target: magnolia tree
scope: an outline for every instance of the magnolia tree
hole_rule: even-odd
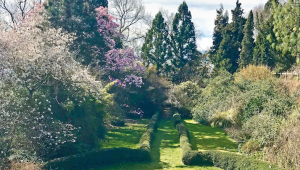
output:
[[[49,23],[45,20],[44,9],[42,5],[36,4],[34,8],[29,12],[22,22],[21,21],[15,29],[5,30],[0,30],[0,137],[0,158],[21,159],[38,159],[55,155],[55,152],[67,144],[76,142],[77,134],[80,127],[74,127],[71,120],[65,119],[63,122],[55,118],[56,111],[53,105],[53,101],[67,110],[74,110],[74,101],[81,105],[92,95],[96,100],[101,98],[100,91],[102,87],[100,82],[96,81],[85,68],[75,61],[73,56],[68,49],[68,45],[73,41],[73,36],[65,33],[61,30],[48,27]],[[59,97],[62,88],[70,94],[62,100]]]

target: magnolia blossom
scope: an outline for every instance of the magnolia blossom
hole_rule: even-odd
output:
[[[74,99],[82,103],[86,97],[92,94],[97,98],[101,97],[102,84],[89,74],[88,70],[74,60],[73,54],[69,52],[68,46],[72,42],[74,38],[72,34],[67,34],[60,29],[49,28],[44,26],[49,24],[44,19],[45,15],[43,5],[36,4],[35,8],[31,10],[22,22],[19,23],[16,28],[8,30],[0,29],[0,129],[0,150],[4,152],[0,154],[0,158],[9,156],[13,159],[20,159],[15,157],[15,153],[24,152],[30,152],[24,155],[38,156],[36,157],[51,156],[58,149],[68,143],[76,141],[76,134],[77,128],[70,124],[53,119],[53,107],[49,99],[59,102],[57,99],[58,91],[54,89],[63,89],[71,94]],[[46,90],[50,88],[55,90],[50,95]],[[65,103],[69,103],[68,98]]]

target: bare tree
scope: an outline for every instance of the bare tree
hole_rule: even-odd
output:
[[[14,27],[15,24],[17,24],[19,19],[24,19],[28,11],[33,8],[35,3],[40,3],[40,4],[44,1],[42,0],[0,0],[0,14],[3,16],[1,16],[8,26],[9,25],[10,27]]]
[[[119,19],[118,20],[120,25],[119,30],[119,32],[125,35],[125,39],[129,41],[129,36],[132,32],[131,33],[131,28],[135,25],[145,23],[147,23],[149,16],[145,11],[145,7],[143,1],[144,0],[110,0],[109,5],[109,13]]]

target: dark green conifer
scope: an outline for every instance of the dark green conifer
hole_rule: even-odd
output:
[[[98,32],[97,29],[96,13],[95,9],[101,6],[107,7],[108,3],[107,0],[49,0],[45,5],[46,9],[49,15],[49,20],[52,26],[56,28],[62,28],[66,31],[70,33],[76,33],[76,38],[70,48],[73,51],[77,51],[76,59],[85,65],[94,64],[92,65],[105,64],[104,53],[109,49],[105,44],[105,42]]]
[[[147,33],[146,39],[145,42],[142,47],[142,57],[144,61],[146,64],[146,66],[152,64],[156,66],[158,74],[163,73],[167,73],[168,71],[169,64],[167,62],[168,58],[169,60],[170,50],[169,32],[167,24],[165,22],[161,12],[159,12],[156,16],[152,23],[152,27],[151,28]]]
[[[228,23],[228,19],[229,19],[227,10],[224,15],[224,9],[222,3],[220,6],[220,9],[216,10],[217,14],[217,16],[215,20],[215,25],[213,35],[213,43],[212,47],[211,47],[209,52],[209,56],[213,64],[218,67],[220,61],[217,55],[216,55],[221,43],[223,39],[223,37],[222,32],[224,28],[225,28]]]
[[[223,29],[222,34],[223,38],[219,48],[217,52],[217,63],[215,66],[216,69],[224,68],[225,69],[231,73],[233,73],[237,70],[238,66],[238,61],[240,54],[242,48],[241,43],[243,39],[244,33],[243,35],[243,30],[245,25],[246,19],[242,16],[244,12],[242,8],[241,7],[241,3],[237,0],[235,9],[231,11],[232,13],[232,23],[229,24]]]
[[[248,18],[245,27],[243,31],[244,33],[244,37],[242,41],[242,49],[239,60],[239,67],[241,68],[245,67],[250,64],[252,63],[254,45],[254,37],[253,39],[254,33],[253,34],[254,28],[254,21],[253,14],[252,10],[251,10],[248,16]]]
[[[172,24],[171,42],[172,50],[172,55],[171,64],[172,62],[173,79],[178,82],[181,78],[181,74],[182,70],[186,65],[191,66],[192,66],[194,60],[197,60],[199,57],[199,53],[197,50],[196,40],[195,29],[194,25],[192,21],[192,17],[187,5],[185,1],[179,6],[179,7]]]

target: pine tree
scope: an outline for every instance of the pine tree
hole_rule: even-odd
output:
[[[276,50],[282,52],[282,56],[286,58],[286,55],[291,54],[296,59],[298,66],[300,63],[300,33],[300,21],[299,23],[300,16],[299,18],[300,10],[300,0],[290,0],[286,2],[288,3],[283,4],[279,3],[277,4],[273,1],[272,5],[273,4],[271,12],[272,15],[274,20],[273,23],[274,27],[273,30],[275,33],[277,43],[271,46],[275,46]]]
[[[228,23],[229,18],[228,16],[228,12],[226,11],[224,15],[224,9],[222,3],[220,6],[220,9],[216,10],[217,14],[215,21],[214,25],[215,24],[213,36],[213,46],[211,47],[209,52],[210,58],[213,64],[217,65],[218,64],[218,60],[217,55],[216,55],[221,43],[223,38],[222,31],[224,28]]]
[[[253,14],[252,10],[251,10],[248,16],[248,18],[245,27],[243,31],[244,33],[244,37],[242,41],[242,49],[239,60],[239,67],[241,68],[245,67],[250,64],[251,64],[253,56],[254,42],[254,37],[253,39],[254,32],[253,34],[254,28],[254,21]]]
[[[186,66],[187,65],[192,66],[194,60],[197,60],[199,56],[199,52],[197,50],[195,31],[194,23],[190,20],[192,19],[191,13],[188,9],[188,7],[185,1],[179,6],[179,7],[172,24],[171,42],[172,50],[172,54],[173,58],[171,60],[172,65],[172,69],[174,76],[172,77],[176,80],[174,81],[178,81],[182,78],[181,77],[182,68]]]
[[[171,53],[170,48],[169,33],[167,24],[165,22],[161,12],[159,12],[156,16],[152,23],[152,27],[151,28],[147,33],[146,39],[144,45],[143,43],[142,52],[142,57],[146,64],[147,65],[152,64],[156,65],[158,75],[159,74],[168,72],[168,68],[169,64],[167,64],[167,60],[169,59],[170,51]]]
[[[70,33],[76,33],[76,38],[71,46],[71,50],[77,52],[76,59],[86,65],[91,64],[95,66],[100,64],[101,65],[105,64],[104,54],[109,49],[106,45],[104,40],[98,32],[97,27],[96,13],[95,9],[101,6],[107,7],[108,3],[107,0],[92,0],[94,1],[86,0],[50,0],[44,4],[49,15],[49,20],[52,26],[56,28],[62,28],[66,31]]]

